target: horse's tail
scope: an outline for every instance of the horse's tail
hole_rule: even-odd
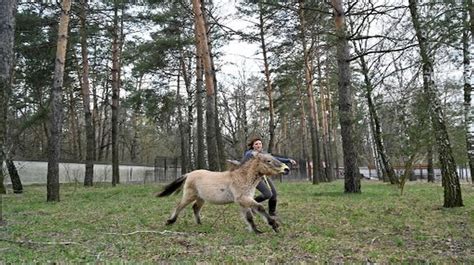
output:
[[[184,183],[187,177],[188,176],[184,175],[180,177],[166,186],[164,188],[161,192],[156,194],[156,197],[163,197],[168,196],[175,192],[175,191],[179,190]]]

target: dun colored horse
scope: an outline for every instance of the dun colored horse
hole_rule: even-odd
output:
[[[167,225],[173,224],[177,219],[179,213],[188,205],[193,202],[193,210],[196,222],[201,225],[200,211],[204,203],[207,202],[214,204],[228,204],[234,202],[240,205],[242,215],[252,231],[256,233],[262,233],[256,227],[253,217],[252,210],[262,215],[275,232],[278,232],[278,224],[265,210],[265,208],[254,200],[254,195],[257,184],[261,181],[264,175],[270,176],[289,172],[288,166],[282,163],[269,154],[263,154],[254,152],[253,157],[245,163],[229,171],[220,172],[216,172],[205,170],[196,170],[186,174],[167,185],[161,193],[157,194],[158,197],[168,196],[176,191],[184,185],[182,199],[174,210],[171,216],[167,221]]]

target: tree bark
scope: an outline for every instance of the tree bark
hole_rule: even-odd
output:
[[[219,169],[218,153],[216,133],[215,112],[215,98],[214,75],[211,62],[210,52],[208,44],[207,34],[201,4],[199,0],[194,0],[192,1],[195,20],[195,25],[197,36],[199,43],[198,52],[201,54],[204,67],[204,72],[206,88],[206,137],[208,154],[207,154],[209,165],[209,169],[215,171]]]
[[[307,145],[307,122],[306,120],[308,116],[306,113],[305,107],[306,101],[304,95],[303,97],[304,94],[300,85],[296,85],[300,96],[301,111],[300,122],[301,124],[300,129],[301,135],[300,133],[301,154],[302,158],[305,162],[306,163],[305,167],[307,168],[309,167],[309,163]],[[308,174],[308,170],[306,170],[307,175]],[[311,176],[313,176],[312,174],[311,172]],[[311,177],[312,181],[313,177]]]
[[[112,79],[111,83],[112,87],[112,106],[111,104],[112,112],[111,122],[112,130],[112,185],[114,186],[120,183],[119,160],[119,151],[118,140],[119,128],[118,124],[119,106],[120,91],[119,56],[119,49],[120,43],[119,36],[118,13],[118,5],[117,1],[114,1],[114,19],[112,33],[112,66],[111,73]]]
[[[191,84],[190,75],[188,74],[190,67],[191,66],[187,67],[184,56],[184,54],[181,50],[180,62],[181,70],[183,77],[187,94],[187,103],[186,107],[187,111],[187,121],[185,127],[184,125],[185,136],[183,136],[183,140],[187,140],[186,147],[187,165],[187,169],[190,171],[195,169],[194,143],[193,138],[193,96],[193,89],[191,88]]]
[[[204,81],[203,78],[204,72],[203,74],[202,56],[199,50],[200,45],[200,41],[198,37],[198,33],[196,31],[196,101],[197,123],[196,133],[197,143],[196,165],[196,169],[203,169],[207,168],[206,165],[205,150],[205,146],[204,139],[205,141],[204,128],[204,107],[203,100],[205,91],[203,85]],[[197,28],[194,30],[197,31]]]
[[[416,0],[409,0],[409,7],[413,24],[418,42],[422,62],[423,78],[423,88],[428,100],[429,109],[437,145],[441,167],[442,181],[444,189],[444,207],[458,207],[463,206],[460,184],[454,159],[451,148],[448,133],[443,118],[443,114],[439,100],[436,95],[435,87],[433,77],[433,65],[432,60],[429,55],[427,39],[422,33],[423,31],[419,20]]]
[[[17,1],[13,0],[4,0],[0,6],[0,194],[5,194],[6,190],[4,184],[4,178],[3,163],[6,158],[5,148],[7,136],[7,116],[13,76],[14,44],[15,15],[17,6]],[[0,223],[2,220],[2,215],[0,210]]]
[[[339,117],[341,128],[342,145],[344,164],[344,174],[345,184],[344,188],[346,193],[361,193],[360,180],[360,176],[358,166],[358,158],[355,147],[353,136],[353,112],[352,108],[353,100],[353,90],[350,83],[351,79],[351,74],[349,64],[349,48],[346,33],[345,18],[344,11],[341,0],[332,0],[335,16],[337,50],[338,72],[339,79],[338,83],[339,99],[338,103],[339,107]]]
[[[181,174],[183,175],[188,172],[187,169],[188,162],[187,159],[188,157],[186,151],[187,150],[186,145],[186,138],[185,125],[183,121],[182,106],[183,108],[182,100],[180,94],[180,80],[182,75],[178,74],[177,79],[177,91],[176,95],[177,107],[177,115],[178,127],[180,135],[180,147],[181,157],[180,155],[181,163]]]
[[[12,184],[13,192],[17,194],[19,194],[23,192],[23,186],[21,182],[21,180],[16,167],[14,163],[11,159],[6,159],[6,163],[7,167],[10,177]]]
[[[79,16],[80,22],[80,37],[82,61],[81,84],[85,122],[86,140],[86,160],[84,180],[84,186],[93,186],[95,151],[95,135],[90,104],[90,93],[89,70],[88,48],[87,39],[87,31],[86,27],[87,23],[87,15],[86,10],[88,7],[88,2],[85,0],[80,0],[80,12]]]
[[[60,201],[59,186],[59,163],[61,143],[63,107],[62,100],[62,92],[66,54],[67,43],[68,37],[69,13],[71,5],[71,0],[63,0],[61,4],[61,13],[58,31],[58,36],[53,86],[51,90],[50,107],[50,131],[48,155],[47,186],[47,201]]]
[[[66,103],[67,109],[67,123],[69,133],[66,136],[65,143],[69,143],[69,149],[72,150],[72,158],[77,160],[81,160],[82,158],[80,142],[80,131],[77,118],[77,113],[75,105],[75,101],[73,92],[73,88],[68,86],[67,82],[64,86],[66,88],[65,91],[67,91],[67,105]],[[64,75],[68,75],[65,72]]]

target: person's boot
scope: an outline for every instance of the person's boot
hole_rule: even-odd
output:
[[[269,206],[269,215],[273,217],[276,217],[276,209],[277,201],[275,200],[269,200],[268,204]]]

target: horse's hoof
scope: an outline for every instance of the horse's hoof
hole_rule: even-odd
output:
[[[272,217],[271,217],[269,218],[268,219],[268,224],[270,224],[273,228],[273,226],[277,226],[278,227],[279,225],[276,219]]]
[[[279,224],[274,218],[269,218],[268,222],[270,226],[271,226],[274,231],[278,233],[279,231],[278,229],[280,225]]]
[[[166,221],[166,225],[173,225],[171,224],[175,223],[176,219],[169,219]]]
[[[277,233],[279,232],[279,226],[280,226],[276,221],[274,225],[272,225],[272,229]]]

